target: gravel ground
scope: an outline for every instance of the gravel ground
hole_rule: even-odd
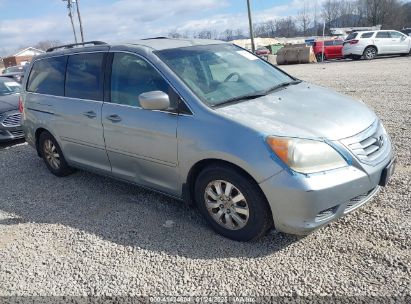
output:
[[[242,295],[247,296],[274,295],[293,296],[300,295],[363,296],[386,297],[411,295],[411,226],[410,222],[411,140],[411,112],[410,101],[411,57],[378,59],[370,62],[336,62],[320,64],[284,66],[284,70],[305,80],[329,87],[361,99],[375,109],[384,122],[396,146],[399,163],[390,185],[371,202],[347,216],[303,238],[273,232],[255,243],[237,243],[219,236],[209,229],[196,210],[188,209],[178,201],[126,184],[85,172],[78,172],[66,178],[57,178],[50,174],[33,149],[25,144],[0,147],[0,296],[26,295],[109,295],[114,296],[137,295],[206,295],[223,296]]]

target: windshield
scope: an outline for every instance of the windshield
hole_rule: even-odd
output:
[[[10,79],[11,80],[7,79],[5,80],[1,79],[0,82],[0,96],[8,95],[17,93],[21,93],[20,92],[21,85],[18,83]]]
[[[232,100],[241,100],[241,97],[249,97],[260,94],[267,94],[270,90],[282,84],[294,81],[294,79],[277,69],[258,57],[236,46],[229,44],[219,44],[215,45],[206,45],[163,50],[156,53],[191,89],[201,100],[211,106],[216,106]]]

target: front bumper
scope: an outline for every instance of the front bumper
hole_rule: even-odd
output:
[[[17,122],[13,120],[13,121],[6,120],[11,116],[17,115],[20,116],[20,113],[16,110],[14,111],[15,110],[3,113],[0,114],[0,142],[3,142],[15,140],[19,139],[24,138],[24,133],[20,121]]]
[[[293,174],[285,170],[267,180],[259,185],[265,194],[271,207],[276,230],[292,234],[304,235],[356,209],[371,199],[374,195],[378,193],[381,176],[383,170],[390,162],[393,156],[391,150],[389,155],[385,160],[374,167],[365,165],[361,168],[354,166],[350,166],[343,168],[316,174],[306,175],[296,173]]]

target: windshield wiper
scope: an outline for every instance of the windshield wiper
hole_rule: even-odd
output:
[[[237,102],[240,101],[255,99],[267,95],[264,93],[255,93],[251,94],[248,94],[237,97],[231,98],[217,104],[211,106],[213,107],[217,107],[219,106]]]
[[[255,99],[261,97],[265,96],[274,91],[280,88],[301,83],[303,81],[299,80],[294,80],[287,82],[281,83],[270,88],[262,92],[258,92],[256,93],[243,95],[241,96],[228,99],[220,103],[211,106],[213,107],[217,107],[240,101]]]
[[[292,81],[281,83],[270,88],[263,93],[266,95],[272,92],[281,88],[286,87],[291,85],[295,85],[300,83],[303,81],[299,80],[294,80]]]

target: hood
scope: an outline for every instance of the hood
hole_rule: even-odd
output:
[[[292,85],[266,96],[222,107],[215,110],[224,116],[248,126],[266,135],[273,135],[306,138],[325,138],[331,140],[337,140],[354,135],[364,130],[372,124],[377,118],[374,112],[363,103],[346,96],[325,88],[304,82],[296,85]]]
[[[1,113],[13,110],[17,110],[18,108],[19,98],[19,94],[12,94],[10,95],[0,96],[0,113]]]

